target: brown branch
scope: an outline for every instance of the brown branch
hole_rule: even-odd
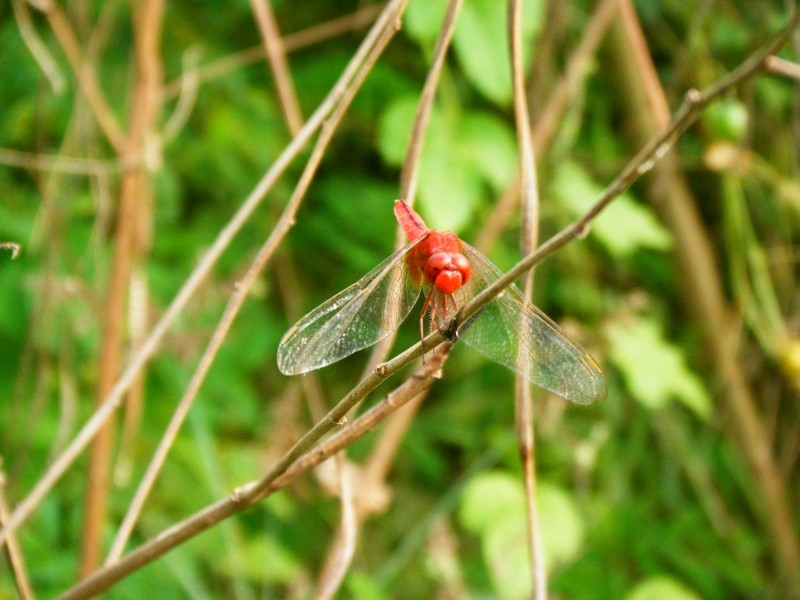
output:
[[[108,140],[118,154],[122,154],[126,144],[126,138],[104,95],[96,78],[94,70],[82,52],[78,37],[61,8],[52,0],[37,0],[33,5],[44,13],[73,71],[79,86],[94,114],[97,121]]]
[[[118,378],[125,346],[126,301],[129,293],[133,271],[148,249],[152,216],[153,196],[147,165],[143,164],[124,172],[120,188],[120,202],[116,220],[115,255],[111,270],[110,285],[106,300],[96,402],[99,408]],[[163,0],[143,0],[137,4],[133,13],[133,24],[136,78],[129,131],[122,156],[147,156],[148,142],[153,139],[159,114],[162,74],[160,55],[160,36],[164,6]],[[86,494],[84,532],[80,573],[85,577],[99,566],[102,553],[102,536],[106,523],[114,423],[110,418],[98,432],[91,450]],[[129,402],[142,402],[141,374],[133,383],[131,391],[140,390],[136,398],[129,398]]]
[[[6,551],[13,574],[19,597],[24,600],[30,600],[35,598],[30,582],[30,578],[25,565],[24,557],[16,536],[10,536],[6,547]],[[4,472],[0,471],[0,526],[7,521],[9,512],[5,496],[5,490],[6,476]]]
[[[523,0],[508,0],[509,46],[513,93],[515,121],[518,144],[520,179],[522,232],[520,241],[521,251],[524,256],[534,250],[538,243],[539,210],[540,206],[536,165],[536,157],[531,134],[528,103],[525,85],[524,63],[522,49],[522,22]],[[515,376],[515,426],[526,494],[527,536],[529,550],[533,595],[534,600],[547,600],[547,575],[536,501],[536,482],[533,402],[530,383],[519,375]],[[531,270],[524,276],[524,293],[526,298],[531,299],[533,291],[533,274]]]
[[[60,596],[58,600],[78,600],[96,595],[131,573],[161,556],[171,549],[229,517],[242,511],[287,484],[293,479],[328,459],[373,429],[401,406],[423,393],[440,373],[442,363],[449,350],[449,344],[444,344],[436,353],[431,355],[420,371],[406,381],[384,399],[353,422],[346,425],[342,424],[338,431],[316,447],[307,449],[288,465],[279,476],[275,476],[274,469],[259,480],[240,487],[229,496],[205,508],[140,546],[117,562],[96,572]],[[325,418],[330,420],[336,409]]]
[[[261,35],[265,53],[275,81],[279,102],[287,122],[290,133],[295,136],[303,124],[303,118],[286,59],[286,51],[275,18],[268,0],[250,0],[252,9]]]
[[[534,155],[541,156],[549,144],[564,112],[590,66],[591,60],[611,23],[616,10],[616,0],[600,0],[575,50],[570,57],[563,75],[549,96],[541,109],[535,112],[536,118],[533,124],[532,141]],[[519,190],[516,178],[513,184],[503,192],[474,246],[486,252],[492,246],[495,240],[506,228],[507,222],[515,213],[514,208],[519,200]]]
[[[363,28],[375,21],[384,9],[385,4],[371,4],[352,13],[284,36],[283,41],[284,50],[288,53],[328,40],[345,33]],[[218,78],[228,73],[256,63],[265,59],[264,47],[260,45],[251,47],[216,60],[196,69],[195,77],[198,83]],[[170,98],[176,96],[180,92],[182,84],[181,80],[176,80],[168,83],[165,87],[165,96]]]

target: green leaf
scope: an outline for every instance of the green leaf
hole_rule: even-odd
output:
[[[703,419],[707,419],[711,413],[712,405],[708,394],[699,377],[691,371],[680,348],[663,338],[663,331],[650,319],[640,318],[625,324],[617,324],[610,327],[609,336],[611,347],[609,358],[620,371],[631,394],[644,406],[652,410],[663,408],[673,398],[681,402]]]
[[[488,190],[496,193],[509,186],[516,172],[516,146],[513,134],[505,122],[491,114],[478,111],[462,114],[444,114],[435,106],[431,114],[422,152],[419,176],[419,208],[431,227],[444,230],[457,230],[467,223],[475,207]],[[406,96],[392,103],[381,116],[378,138],[378,145],[383,156],[390,164],[401,165],[404,159],[417,104],[417,98]]]
[[[420,43],[432,44],[437,39],[443,21],[447,6],[447,0],[411,0],[408,5],[404,17],[405,30],[411,38]]]
[[[668,250],[672,244],[671,234],[656,218],[650,208],[635,202],[629,194],[624,194],[612,202],[591,225],[591,235],[598,241],[605,246],[609,253],[616,257],[622,258],[641,248],[648,248],[656,250]],[[582,167],[574,163],[566,162],[557,169],[551,187],[551,193],[569,212],[574,218],[582,215],[591,207],[601,194],[602,188],[592,180]]]
[[[653,576],[638,584],[625,596],[625,600],[700,600],[700,596],[677,580],[671,577],[665,576]]]
[[[507,3],[494,0],[467,0],[463,6],[457,22],[453,43],[459,63],[468,79],[482,95],[498,105],[505,106],[510,104],[512,96],[508,37],[507,32]],[[523,17],[523,48],[531,49],[533,36],[540,29],[543,18],[544,3],[537,1],[525,2]],[[524,58],[527,65],[530,63],[529,51]]]
[[[483,474],[473,479],[465,488],[459,512],[459,520],[464,527],[481,538],[484,559],[490,570],[497,594],[503,598],[525,598],[530,592],[530,567],[526,533],[525,491],[521,482],[507,473],[497,471]],[[545,561],[549,572],[556,565],[574,560],[584,544],[585,528],[574,502],[567,492],[555,485],[540,481],[537,487],[537,505]]]
[[[518,480],[501,471],[483,473],[472,479],[465,488],[463,494],[459,512],[459,520],[465,528],[475,534],[482,535],[491,529],[503,516],[510,515],[515,519],[520,517],[524,518],[525,508],[525,502],[524,489]]]

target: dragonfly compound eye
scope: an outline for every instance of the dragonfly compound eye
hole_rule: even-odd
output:
[[[448,295],[452,294],[462,286],[469,278],[471,271],[470,265],[467,259],[462,254],[458,253],[437,252],[431,255],[426,263],[425,270],[425,276],[427,280],[434,284],[441,293]]]

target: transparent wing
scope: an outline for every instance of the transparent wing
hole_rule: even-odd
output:
[[[605,378],[594,359],[569,338],[561,328],[542,312],[527,301],[517,287],[511,286],[498,298],[492,302],[459,332],[459,338],[490,359],[501,364],[535,384],[578,404],[589,404],[606,396]],[[463,252],[472,265],[472,278],[455,295],[460,307],[503,274],[489,260],[473,247],[463,242]]]
[[[314,309],[286,332],[278,348],[277,361],[279,370],[286,375],[296,375],[320,368],[342,359],[357,351],[374,344],[399,327],[410,311],[419,296],[422,283],[413,281],[405,257],[419,240],[394,253],[355,283]]]

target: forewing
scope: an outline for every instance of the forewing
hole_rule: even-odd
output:
[[[512,285],[498,298],[493,301],[459,332],[459,338],[487,357],[501,364],[535,384],[578,404],[589,404],[606,396],[605,378],[593,358],[576,344],[557,324],[526,300],[518,288]],[[484,256],[474,248],[463,242],[463,252],[472,265],[472,277],[455,295],[460,307],[503,274]]]
[[[277,360],[279,370],[286,375],[296,375],[320,368],[342,359],[359,350],[371,346],[399,327],[415,303],[420,293],[420,282],[413,282],[405,257],[419,240],[415,242],[394,253],[355,283],[322,304],[297,322],[284,336],[278,348]]]

